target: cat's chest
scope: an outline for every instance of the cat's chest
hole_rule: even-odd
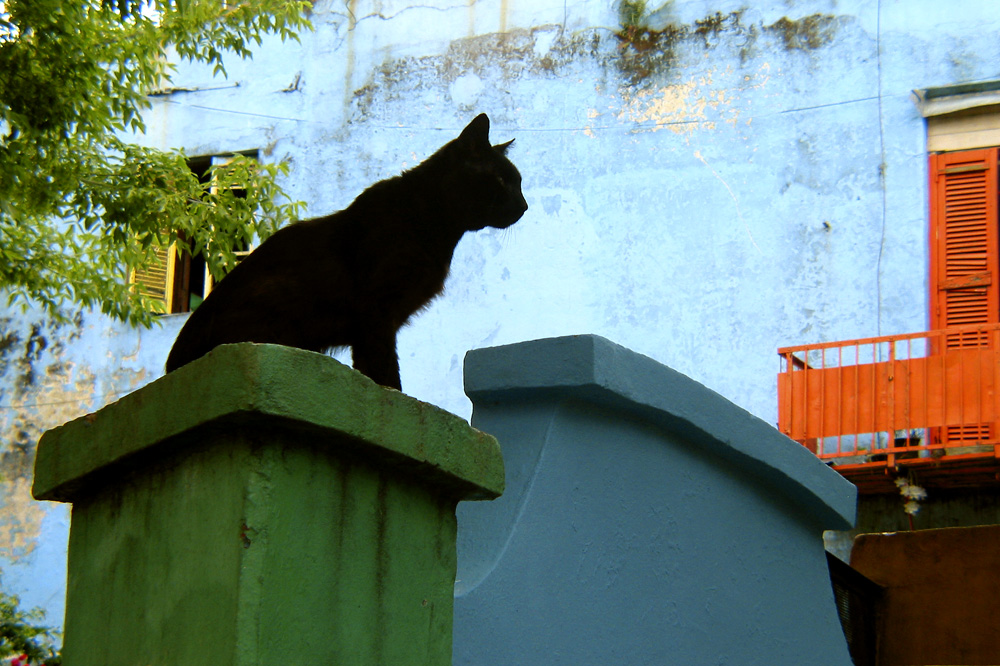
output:
[[[367,272],[367,285],[362,286],[362,291],[370,290],[369,298],[397,304],[404,309],[418,309],[442,291],[446,279],[449,273],[454,246],[438,247],[402,237],[372,256]]]
[[[390,270],[397,274],[391,279],[395,283],[398,279],[397,288],[392,291],[405,296],[409,296],[418,301],[425,301],[440,293],[450,270],[451,252],[432,252],[422,251],[418,248],[414,248],[410,251],[399,255],[395,259]]]

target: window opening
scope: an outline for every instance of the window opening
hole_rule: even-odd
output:
[[[215,281],[208,270],[203,253],[192,254],[187,252],[180,252],[174,247],[157,249],[157,260],[150,266],[140,271],[135,271],[130,277],[130,281],[137,285],[156,301],[154,307],[157,314],[190,312],[199,306],[212,290]],[[210,184],[212,176],[212,168],[226,164],[233,157],[217,155],[191,158],[188,162],[188,166],[202,184]],[[249,243],[241,240],[233,249],[239,261],[254,249]],[[238,198],[246,198],[246,190],[234,188],[233,193]],[[256,159],[257,151],[242,154]],[[216,191],[213,184],[211,191]]]

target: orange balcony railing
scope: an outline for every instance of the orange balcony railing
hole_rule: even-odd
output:
[[[893,490],[892,478],[901,473],[916,473],[926,485],[995,484],[1000,478],[998,461],[1000,428],[1000,324],[957,327],[943,330],[780,348],[781,370],[778,379],[779,429],[826,460],[865,491]]]

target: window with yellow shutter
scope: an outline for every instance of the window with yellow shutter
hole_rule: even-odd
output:
[[[130,282],[143,291],[155,301],[155,311],[160,314],[180,313],[192,311],[206,298],[214,285],[214,281],[201,254],[192,255],[186,252],[179,252],[174,245],[156,249],[157,260],[146,269],[134,271],[130,276]],[[211,168],[224,164],[232,158],[228,156],[209,156],[189,159],[189,166],[203,184],[211,182]],[[253,249],[249,245],[234,248],[237,257],[246,256]],[[233,190],[237,197],[246,194],[239,190]],[[256,151],[242,154],[256,158]]]
[[[173,273],[175,266],[175,251],[172,247],[160,247],[155,250],[156,260],[151,265],[144,269],[133,271],[130,277],[131,282],[154,301],[154,306],[156,314],[165,314],[172,311],[169,306],[172,300],[169,296],[173,283]]]

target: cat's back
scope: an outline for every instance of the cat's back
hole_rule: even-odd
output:
[[[328,216],[295,222],[278,230],[235,267],[220,284],[240,281],[229,279],[249,271],[269,269],[294,264],[297,258],[323,254],[336,245],[336,237],[342,230],[344,220],[339,212]]]
[[[189,316],[168,357],[165,369],[169,372],[198,358],[220,344],[243,341],[280,343],[303,347],[307,345],[295,331],[313,316],[319,294],[327,300],[346,288],[347,271],[337,256],[342,250],[345,221],[339,212],[329,216],[294,223],[279,230],[254,250],[214,287],[205,300]],[[284,325],[287,331],[279,334],[274,331]]]
[[[203,305],[213,301],[218,304],[210,307],[232,307],[234,303],[224,302],[242,292],[259,292],[270,284],[303,279],[303,275],[311,275],[317,279],[321,278],[324,267],[328,270],[343,249],[346,223],[340,212],[329,216],[296,222],[279,230],[254,250],[223,279],[218,284]]]

